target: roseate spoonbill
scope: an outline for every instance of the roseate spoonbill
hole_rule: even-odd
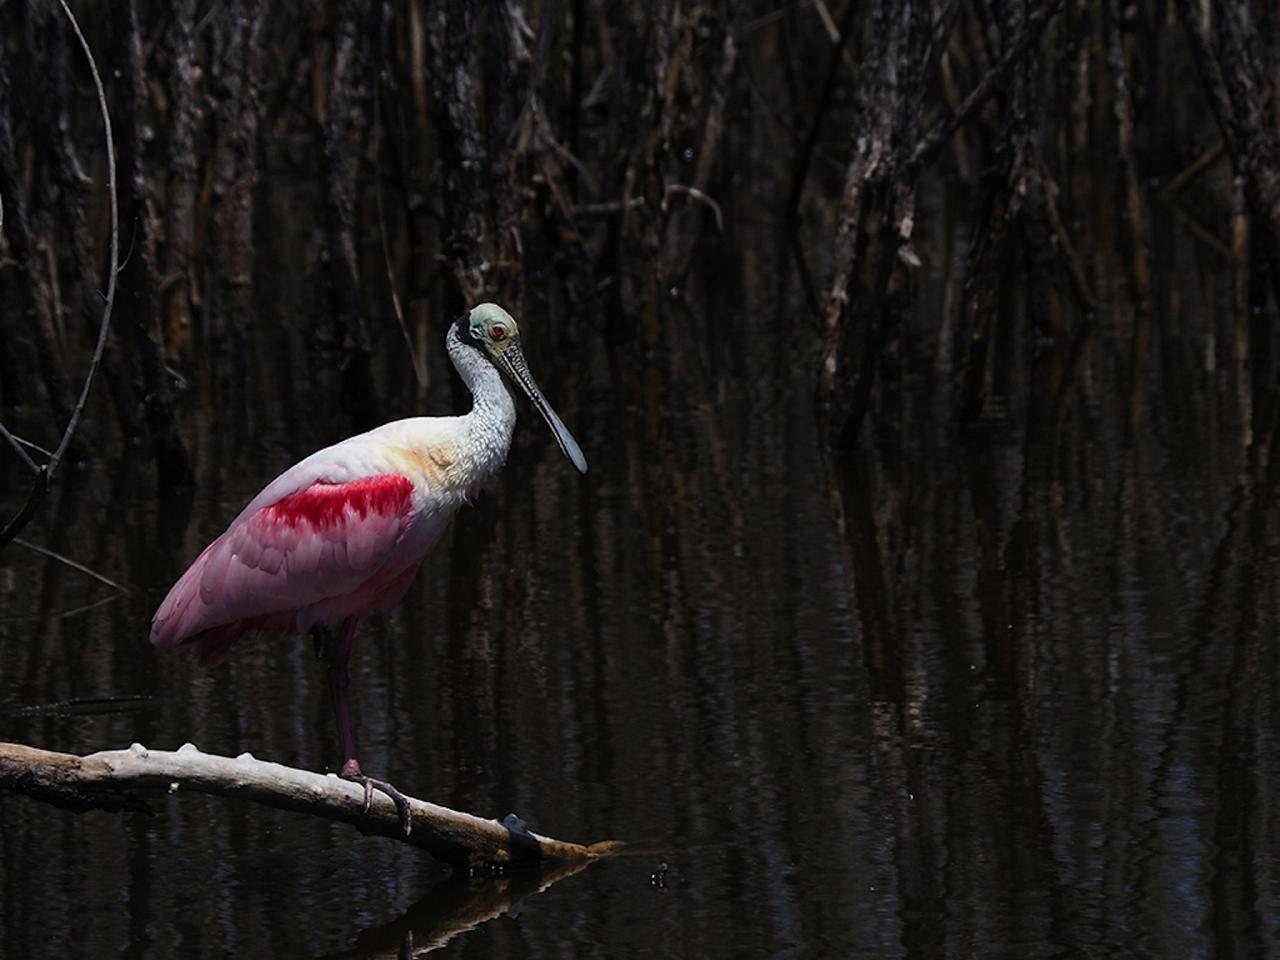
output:
[[[389,783],[366,776],[360,768],[348,699],[348,660],[358,621],[375,610],[389,610],[401,601],[425,557],[436,546],[455,511],[506,462],[516,417],[516,387],[524,393],[547,422],[560,447],[581,473],[588,471],[581,449],[535,384],[522,353],[517,322],[497,304],[482,303],[451,325],[445,338],[449,358],[473,396],[472,410],[464,416],[411,418],[392,422],[314,453],[271,481],[199,556],[168,593],[152,620],[150,640],[158,648],[193,643],[203,663],[217,663],[244,634],[255,631],[284,635],[310,633],[329,659],[329,679],[342,755],[341,777],[364,785],[367,812],[375,787],[395,801],[406,834],[411,829],[407,799]]]

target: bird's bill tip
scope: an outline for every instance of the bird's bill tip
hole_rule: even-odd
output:
[[[522,353],[517,345],[513,343],[505,350],[498,352],[496,358],[514,382],[519,385],[546,422],[562,451],[580,473],[585,475],[588,470],[586,459],[579,445],[535,383]]]
[[[588,466],[581,448],[554,410],[536,388],[530,394],[530,398],[548,425],[562,451],[580,473],[584,475],[588,472]]]
[[[571,461],[580,474],[585,475],[588,471],[588,466],[584,456],[580,448],[576,442],[571,436],[567,436],[568,443],[567,447],[562,441],[562,446]]]

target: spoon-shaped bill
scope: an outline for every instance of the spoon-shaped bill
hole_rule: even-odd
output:
[[[512,380],[520,386],[534,406],[546,421],[561,449],[582,475],[587,473],[587,463],[579,445],[536,385],[518,344],[512,343],[497,355],[501,364]]]

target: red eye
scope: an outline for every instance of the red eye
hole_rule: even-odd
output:
[[[500,325],[496,325],[491,328],[491,336],[493,340],[498,341],[505,339],[506,335],[506,331],[504,327]]]

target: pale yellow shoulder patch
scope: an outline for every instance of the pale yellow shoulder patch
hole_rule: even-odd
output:
[[[420,447],[393,447],[388,450],[388,455],[394,464],[411,475],[421,479],[432,490],[444,490],[451,486],[450,470],[459,459],[456,449],[450,444],[437,442],[428,446]]]

